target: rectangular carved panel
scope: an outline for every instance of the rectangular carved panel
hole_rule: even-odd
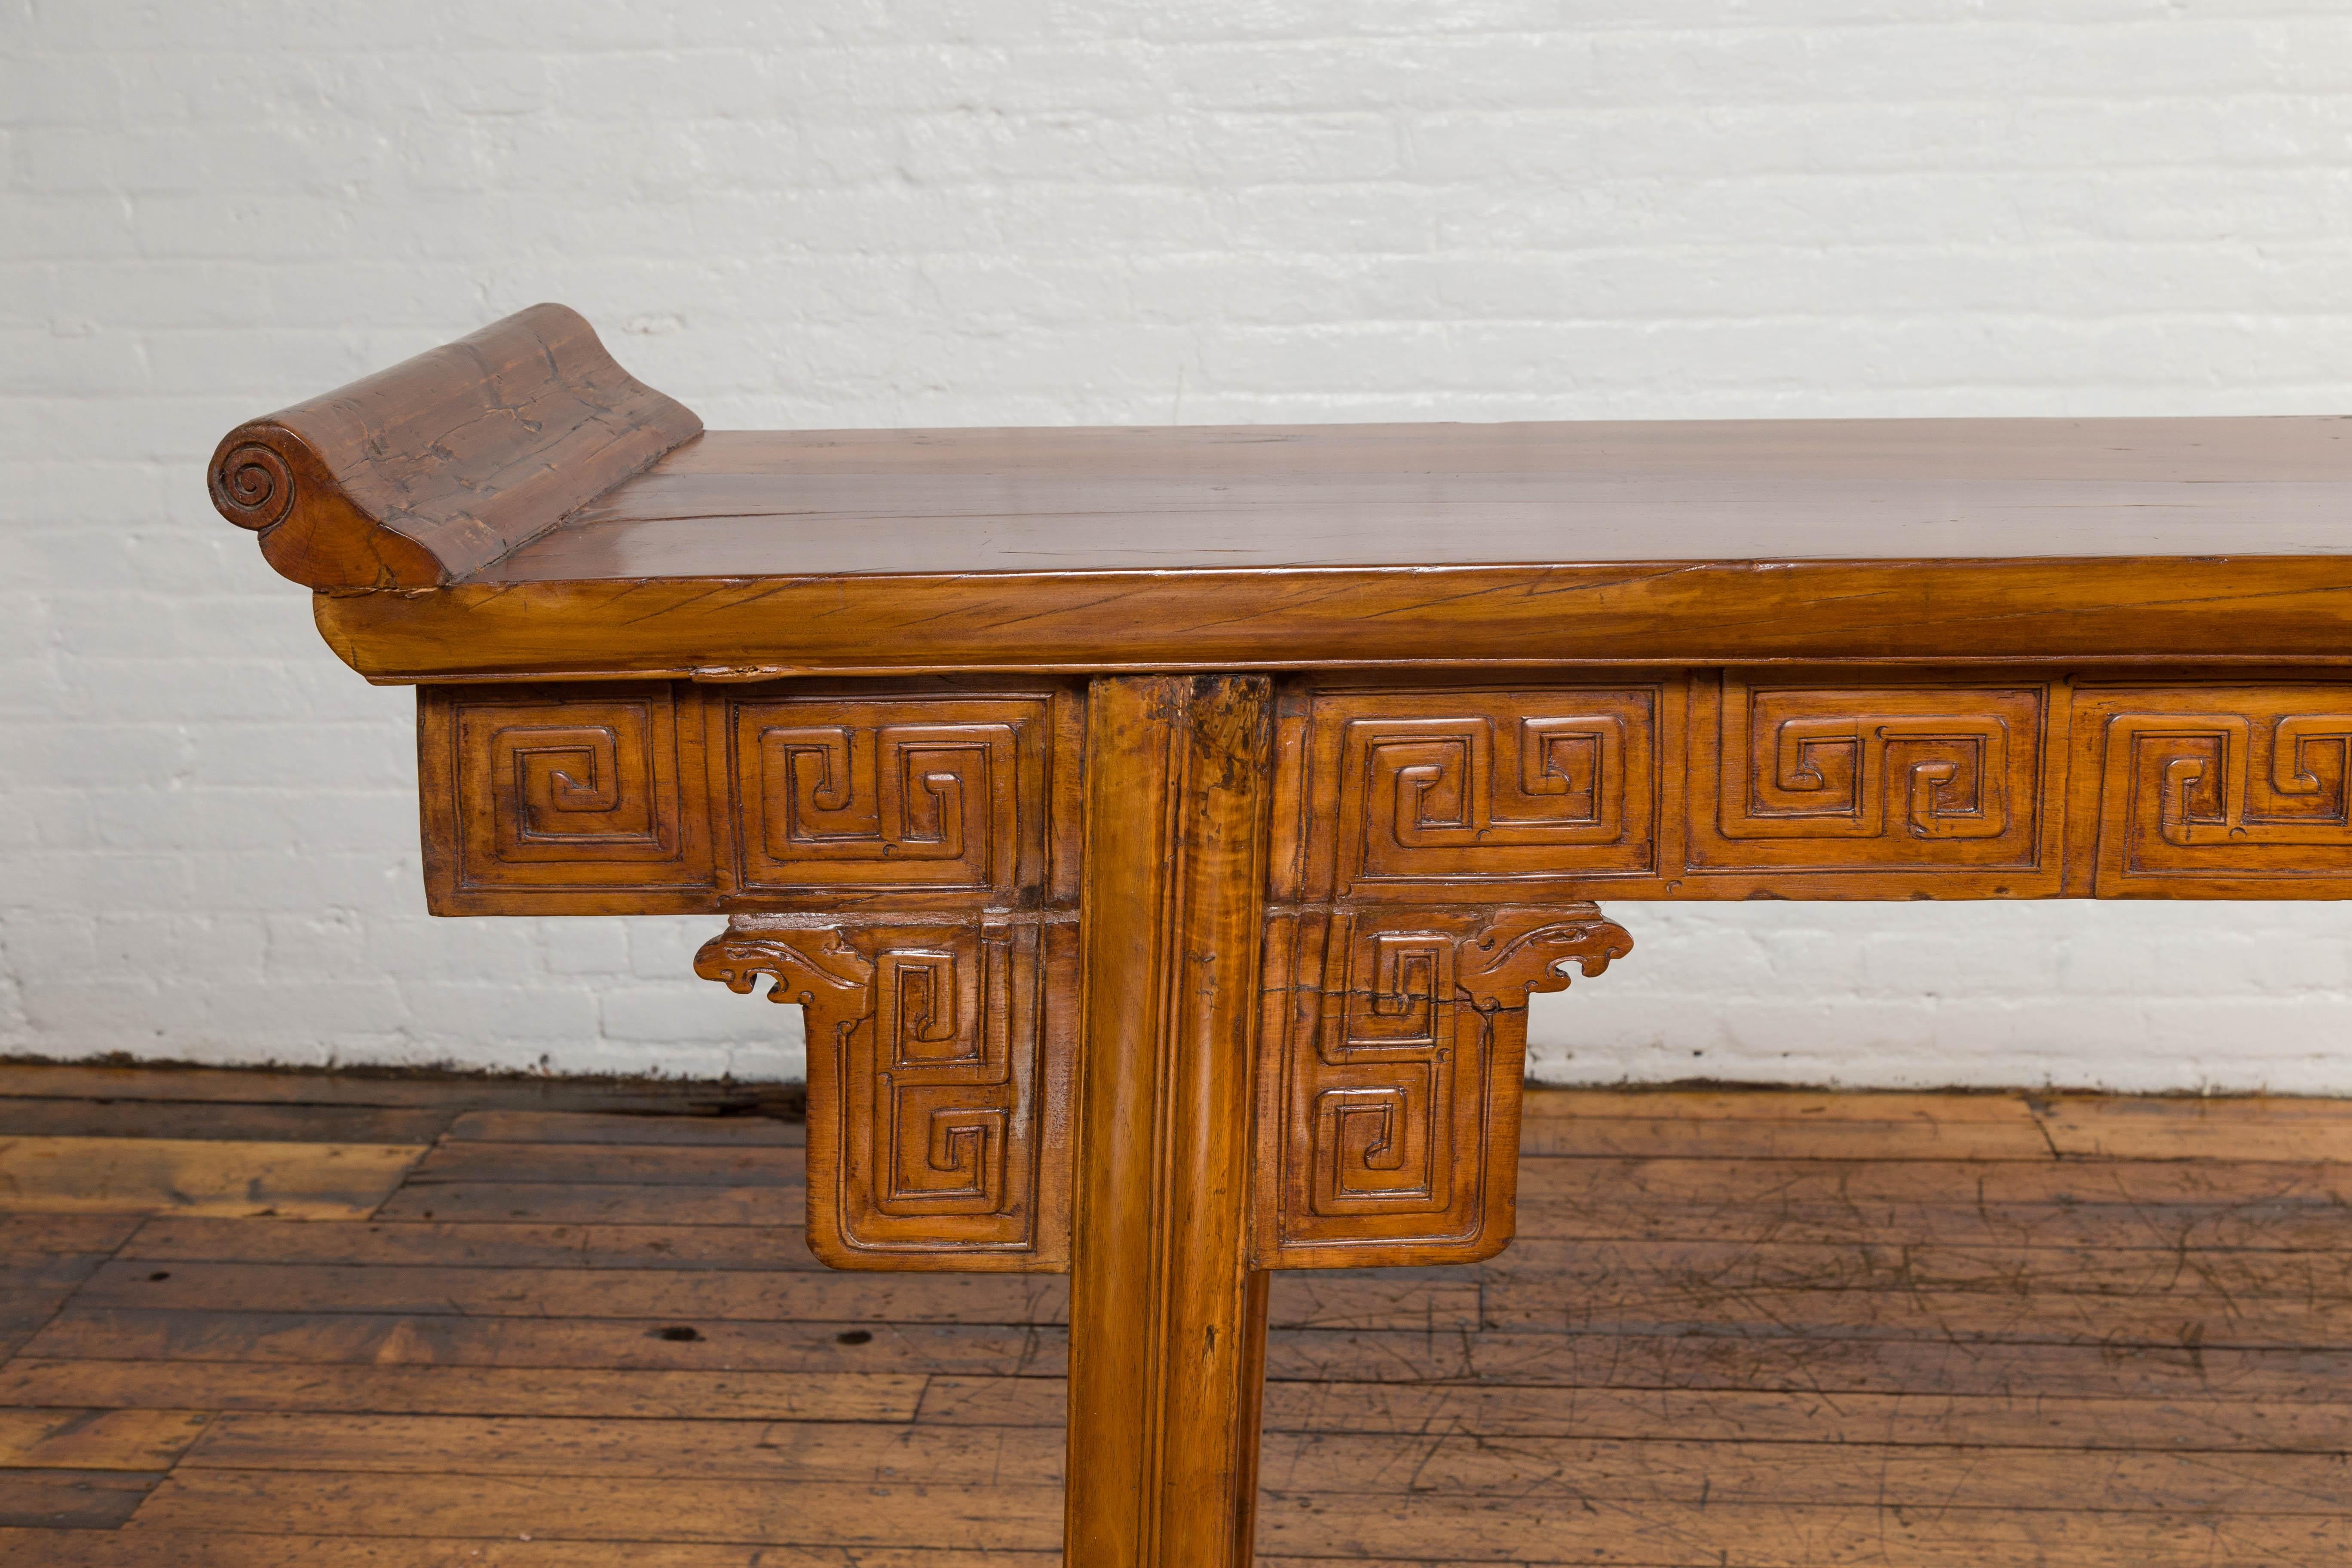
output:
[[[1279,911],[1268,921],[1259,1061],[1257,1262],[1267,1268],[1345,1267],[1473,1261],[1496,1253],[1512,1236],[1528,994],[1563,987],[1570,960],[1594,974],[1630,947],[1630,939],[1590,904],[1541,909],[1313,908]]]
[[[1007,693],[974,693],[964,683],[896,681],[745,687],[657,682],[453,687],[419,692],[419,755],[427,892],[435,911],[446,914],[586,913],[852,910],[902,912],[1067,908],[1076,904],[1080,694],[1053,682]]]
[[[667,684],[639,684],[574,694],[545,688],[457,689],[426,695],[420,713],[427,854],[458,889],[528,889],[553,886],[626,891],[709,889],[714,878],[703,792],[700,712],[690,702],[682,712]]]
[[[788,695],[731,698],[727,717],[740,887],[751,890],[917,891],[976,895],[991,901],[1036,903],[1045,893],[1052,742],[1047,700],[917,696],[885,700]]]
[[[813,927],[790,917],[743,916],[698,954],[697,972],[748,993],[761,975],[772,978],[772,1000],[803,1002],[807,1028],[809,1244],[833,1268],[1043,1270],[1067,1267],[1076,947],[1075,924],[1027,919],[944,924]]]
[[[1526,884],[1645,876],[1655,871],[1661,688],[1654,686],[1318,692],[1308,717],[1304,834],[1317,892],[1341,897],[1456,899],[1482,895],[1530,897]]]
[[[2077,808],[2096,831],[2095,891],[2101,896],[2352,898],[2352,683],[2308,682],[2084,690],[2075,723],[2082,778]]]
[[[1935,874],[1996,878],[2002,892],[2055,890],[2055,801],[2047,774],[2049,689],[2041,683],[1979,684],[1937,681],[1847,686],[1822,681],[1792,682],[1728,672],[1694,680],[1687,780],[1689,868],[1694,872],[1898,874],[1932,885]]]

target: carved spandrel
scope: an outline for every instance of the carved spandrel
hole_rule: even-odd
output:
[[[527,889],[561,882],[591,887],[656,889],[709,884],[708,834],[698,802],[687,794],[694,773],[682,756],[681,718],[668,687],[573,699],[453,696],[441,699],[450,717],[424,732],[445,735],[452,755],[434,774],[453,779],[461,878],[466,886]]]
[[[2134,878],[2172,880],[2193,887],[2200,879],[2261,879],[2286,891],[2304,886],[2352,885],[2352,687],[2278,686],[2089,694],[2099,721],[2092,733],[2099,752],[2098,891],[2131,891]]]
[[[721,983],[738,994],[751,994],[763,977],[771,982],[767,999],[777,1004],[796,1003],[807,1009],[805,1022],[810,1036],[829,1038],[867,1016],[872,1008],[873,962],[831,928],[768,929],[748,922],[737,922],[700,946],[693,964],[698,977]]]
[[[1441,898],[1447,885],[1641,873],[1654,868],[1658,693],[1654,689],[1573,688],[1506,691],[1328,693],[1316,699],[1317,769],[1337,779],[1338,890],[1360,893],[1413,887]]]
[[[1571,963],[1588,979],[1601,974],[1612,962],[1628,955],[1633,946],[1630,934],[1614,921],[1603,919],[1596,906],[1586,905],[1559,909],[1509,909],[1495,910],[1464,945],[1461,987],[1474,1008],[1485,1014],[1524,1009],[1530,994],[1565,991],[1572,982],[1567,967]]]
[[[2043,687],[1891,686],[1868,689],[1765,686],[1727,676],[1708,722],[1707,703],[1695,699],[1691,858],[1693,868],[1927,869],[2032,869],[2040,852],[2046,697]]]
[[[751,699],[732,703],[731,724],[742,884],[749,889],[960,892],[1007,903],[1035,889],[1042,873],[1047,762],[1044,703],[1026,700],[898,700]]]
[[[1457,1262],[1491,1255],[1509,1239],[1516,1182],[1517,1132],[1528,993],[1566,987],[1570,963],[1595,975],[1632,948],[1629,935],[1589,904],[1555,909],[1362,910],[1310,910],[1276,915],[1268,931],[1268,1006],[1262,1032],[1260,1139],[1269,1187],[1261,1194],[1260,1261],[1270,1267],[1347,1267],[1376,1248],[1385,1261]]]
[[[1038,922],[845,928],[803,928],[764,917],[740,917],[697,954],[697,973],[746,994],[771,977],[770,1000],[803,1004],[808,1026],[810,1245],[825,1262],[845,1268],[1048,1268],[1063,1266],[1067,1248],[1066,1148],[1049,1148],[1043,1129],[1066,1116],[1069,1054],[1047,1016],[1050,964],[1066,964],[1069,928]]]

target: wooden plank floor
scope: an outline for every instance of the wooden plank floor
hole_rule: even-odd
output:
[[[1277,1277],[1262,1476],[1261,1552],[1271,1563],[1553,1563],[1635,1568],[2341,1566],[2352,1549],[2352,1102],[1659,1091],[1532,1096],[1518,1243],[1485,1268]],[[804,1251],[800,1126],[723,1089],[0,1067],[0,1560],[68,1566],[638,1564],[660,1568],[872,1568],[1055,1562],[1059,1526],[1066,1289],[1058,1278],[833,1275]]]

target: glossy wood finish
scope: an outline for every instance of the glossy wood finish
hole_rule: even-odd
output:
[[[770,1000],[803,1005],[810,1100],[807,1221],[810,1249],[833,1268],[1049,1271],[1067,1268],[1076,1059],[1076,926],[1070,919],[1034,914],[978,916],[960,923],[811,925],[803,916],[739,916],[696,955],[697,973],[745,994],[768,978]]]
[[[684,406],[635,381],[613,362],[584,319],[559,305],[539,305],[330,394],[238,426],[221,440],[208,470],[214,504],[232,522],[258,531],[264,555],[283,575],[315,588],[410,588],[439,586],[487,567],[559,523],[563,516],[700,432],[700,420]]]
[[[1632,950],[1631,936],[1590,904],[1541,908],[1404,909],[1329,903],[1286,908],[1268,914],[1256,1122],[1255,1258],[1263,1268],[1352,1268],[1474,1262],[1497,1254],[1513,1237],[1528,994],[1566,988],[1571,962],[1590,977]]]
[[[2328,521],[2352,507],[2352,421],[2330,418],[1758,421],[709,433],[573,511],[564,523],[478,574],[486,582],[916,574],[1698,561],[2347,554],[2352,546]]]
[[[1511,682],[1325,676],[1285,681],[1271,896],[1277,901],[1501,907],[1604,899],[2111,897],[2340,897],[2352,883],[2352,800],[2346,792],[2352,680],[2325,668],[2273,668],[2263,679],[2189,665],[2163,679],[2113,668],[1958,665],[1532,671]],[[520,914],[626,912],[1070,915],[1076,909],[1084,693],[1072,682],[968,679],[728,686],[682,682],[485,684],[425,689],[419,718],[428,898],[436,912]]]
[[[314,599],[330,646],[371,679],[417,681],[427,898],[442,914],[725,913],[696,967],[712,980],[803,1005],[812,1047],[807,1185],[740,1202],[802,1206],[814,1256],[856,1268],[1072,1273],[1070,1561],[1170,1568],[1246,1562],[1267,1269],[1475,1262],[1531,1228],[1515,1200],[1527,994],[1599,972],[1631,945],[1591,899],[2343,898],[2352,886],[2352,426],[2340,419],[1874,422],[701,435],[692,414],[627,378],[571,313],[541,306],[369,381],[231,433],[215,467],[215,498]]]
[[[328,641],[372,679],[998,668],[1303,668],[1319,665],[1950,658],[2345,658],[2352,553],[2340,523],[2352,487],[2345,420],[1863,421],[703,435],[441,595],[334,593],[317,605]]]
[[[2352,898],[2352,684],[2312,681],[2183,681],[2085,689],[2077,706],[2076,820],[2098,822],[2095,886],[2103,897]]]
[[[313,605],[326,642],[362,675],[385,682],[670,675],[718,680],[915,670],[1123,671],[1706,664],[1785,660],[2104,660],[2352,663],[2352,560],[2336,555],[2167,559],[1888,560],[1072,573],[455,584],[437,593],[326,593]]]
[[[1073,1258],[1067,1558],[1109,1568],[1181,1563],[1245,1568],[1251,1563],[1267,1277],[1250,1258],[1254,1187],[1250,1129],[1272,732],[1271,689],[1262,678],[1102,680],[1090,697],[1085,924],[1085,1026],[1079,1194]]]
[[[951,679],[707,686],[666,682],[423,688],[419,699],[419,762],[429,904],[437,914],[789,911],[1070,911],[1077,900],[1082,691],[1067,680]]]

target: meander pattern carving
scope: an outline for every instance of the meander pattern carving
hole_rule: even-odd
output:
[[[1011,978],[1016,933],[1002,928],[983,934],[963,931],[929,946],[887,948],[877,955],[874,1023],[866,1050],[843,1068],[853,1165],[873,1170],[872,1205],[879,1215],[919,1217],[926,1215],[1002,1215],[1007,1208],[1008,1127],[1018,1108],[1009,1037],[1035,1037],[1034,1019],[1015,1019]],[[1035,931],[1025,930],[1034,964]]]
[[[1766,685],[1726,674],[1716,704],[1695,700],[1689,858],[1692,868],[1805,868],[1829,869],[2031,868],[2036,863],[2042,821],[2046,688],[1928,684],[1862,688]],[[1712,775],[1712,811],[1701,783]]]
[[[1319,853],[1335,858],[1336,891],[1370,896],[1443,896],[1445,886],[1577,875],[1605,878],[1654,870],[1659,689],[1653,687],[1581,687],[1520,690],[1318,692],[1313,705],[1310,767],[1318,779],[1331,781],[1332,822],[1340,837]]]
[[[633,694],[604,693],[592,698],[522,700],[508,697],[458,700],[453,740],[459,846],[465,880],[475,885],[529,887],[551,875],[596,886],[664,886],[708,881],[703,827],[686,805],[678,718],[667,688],[638,688]]]
[[[621,727],[610,724],[571,726],[509,726],[492,737],[493,756],[502,755],[510,765],[495,769],[496,786],[502,794],[499,850],[502,858],[518,858],[535,849],[592,845],[607,849],[664,850],[654,808],[649,726],[640,717],[625,741]]]
[[[808,1031],[811,1244],[828,1263],[854,1267],[1050,1267],[1067,1240],[1041,1231],[1042,1115],[1047,1097],[1066,1092],[1046,1022],[1047,952],[1056,929],[1036,921],[839,928],[779,926],[744,916],[702,947],[696,972],[747,994],[768,976],[771,1001],[802,1003]]]
[[[1044,806],[1034,789],[1024,801],[1022,748],[1041,745],[1045,705],[1019,700],[915,700],[856,703],[780,699],[736,702],[732,715],[737,796],[741,804],[741,868],[745,886],[799,885],[1011,891],[1019,875],[1024,809],[1033,818]]]
[[[1276,1179],[1261,1194],[1260,1260],[1274,1267],[1347,1267],[1352,1249],[1411,1247],[1411,1261],[1437,1262],[1488,1256],[1509,1239],[1528,994],[1566,987],[1570,962],[1592,976],[1631,949],[1631,937],[1590,904],[1558,908],[1360,910],[1325,908],[1278,911],[1268,923],[1267,1007],[1262,1028],[1260,1140],[1265,1166]]]
[[[1268,921],[1259,1074],[1259,1260],[1281,1268],[1458,1260],[1488,1255],[1509,1236],[1527,993],[1565,984],[1564,959],[1596,973],[1630,943],[1579,896],[1586,880],[1627,896],[1916,896],[1924,889],[2352,897],[2352,682],[2188,682],[2168,686],[1888,676],[1839,682],[1703,670],[1641,685],[1306,690],[1291,822]],[[425,697],[426,809],[446,813],[465,909],[519,912],[549,890],[664,892],[681,907],[808,912],[740,915],[697,966],[741,990],[767,973],[810,1020],[812,1245],[847,1267],[1053,1268],[1067,1257],[1067,1141],[1044,1135],[1072,1115],[1076,929],[1070,894],[1045,891],[1049,837],[1074,828],[1048,787],[1056,758],[1045,696],[799,693],[622,682],[591,689],[476,688]]]
[[[1308,1210],[1320,1219],[1360,1214],[1443,1213],[1451,1206],[1455,1168],[1450,1112],[1456,1100],[1455,1072],[1465,1055],[1456,1037],[1455,939],[1437,931],[1376,931],[1341,947],[1349,969],[1318,1024],[1316,1047],[1318,1081],[1339,1080],[1312,1091]],[[1484,1052],[1473,1045],[1468,1066],[1475,1076],[1484,1065]]]
[[[2084,736],[2099,752],[2098,891],[2117,893],[2152,878],[2173,887],[2210,879],[2274,879],[2284,883],[2352,882],[2352,686],[2315,684],[2296,686],[2200,687],[2086,693],[2085,708],[2097,717]]]
[[[2153,893],[2172,879],[2189,895],[2273,879],[2286,896],[2329,896],[2351,829],[2344,784],[2352,686],[2331,682],[2116,684],[1896,679],[1837,684],[1704,670],[1646,686],[1316,691],[1301,751],[1304,896],[1437,904],[1584,897],[1684,898]],[[1076,765],[1055,750],[1044,696],[799,695],[621,682],[605,687],[459,687],[425,696],[424,752],[430,886],[437,907],[455,912],[593,911],[602,893],[660,894],[669,908],[826,910],[835,899],[929,900],[908,908],[1043,908],[1047,889],[1051,779]]]
[[[1055,719],[1058,696],[789,694],[647,682],[566,689],[520,685],[427,690],[420,700],[420,756],[428,825],[428,889],[442,912],[596,911],[595,895],[623,890],[662,894],[661,908],[825,910],[836,900],[916,900],[906,908],[1040,908],[1053,900],[1047,821],[1056,770],[1076,773],[1070,718]]]

